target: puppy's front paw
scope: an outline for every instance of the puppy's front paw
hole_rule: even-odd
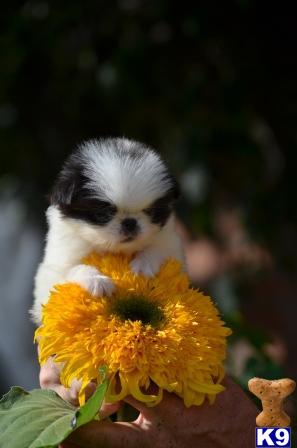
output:
[[[97,296],[101,296],[105,295],[110,296],[113,292],[115,288],[114,284],[110,278],[106,276],[101,274],[97,269],[91,266],[83,265],[77,265],[70,270],[67,276],[67,281],[77,283],[84,288],[89,291],[92,295]]]
[[[98,274],[98,275],[92,277],[87,281],[88,285],[86,287],[91,294],[95,296],[101,296],[105,295],[107,296],[111,296],[115,288],[115,287],[112,281],[109,277],[102,275]]]
[[[155,254],[147,254],[143,252],[141,252],[131,261],[130,266],[133,272],[137,274],[141,273],[148,277],[152,277],[153,276],[158,272],[163,261],[160,256],[158,256]]]

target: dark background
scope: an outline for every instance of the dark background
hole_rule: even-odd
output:
[[[211,294],[234,331],[230,344],[228,368],[243,386],[254,375],[272,378],[287,376],[297,379],[297,293],[296,269],[297,259],[296,198],[297,110],[296,17],[286,2],[275,4],[249,0],[195,2],[119,0],[115,1],[58,2],[34,1],[2,4],[0,50],[1,60],[0,105],[0,127],[1,149],[0,174],[0,391],[5,392],[10,385],[16,383],[29,388],[37,384],[36,356],[32,344],[33,325],[29,324],[27,311],[32,301],[33,276],[41,254],[45,229],[44,211],[47,205],[45,197],[66,155],[83,139],[102,136],[124,136],[143,141],[159,149],[179,178],[183,193],[178,209],[180,231],[183,236],[193,282]],[[294,397],[288,409],[293,413]]]

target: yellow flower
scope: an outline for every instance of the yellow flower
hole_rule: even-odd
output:
[[[42,365],[50,356],[55,355],[55,361],[64,363],[60,381],[68,388],[74,378],[82,380],[80,402],[84,403],[84,389],[91,380],[101,382],[100,367],[107,366],[110,382],[106,398],[107,402],[115,402],[130,394],[137,399],[150,405],[156,405],[162,398],[163,389],[182,397],[186,406],[202,404],[206,396],[212,404],[217,393],[225,389],[220,383],[224,375],[223,361],[225,357],[226,338],[231,332],[220,319],[218,312],[211,300],[201,292],[190,287],[187,274],[182,272],[180,263],[172,259],[165,262],[156,276],[152,278],[134,274],[129,267],[130,257],[122,254],[107,254],[103,256],[92,254],[82,262],[96,267],[104,274],[112,278],[117,288],[111,297],[94,297],[77,284],[71,283],[56,286],[43,310],[42,326],[36,330],[36,338],[39,344],[39,360]],[[157,395],[146,392],[153,381],[158,387]]]

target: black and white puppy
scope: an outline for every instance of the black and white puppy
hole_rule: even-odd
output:
[[[162,263],[169,257],[173,257],[184,263],[184,256],[180,240],[175,231],[174,225],[173,206],[178,194],[178,186],[165,164],[154,150],[138,142],[122,138],[110,138],[85,142],[71,155],[64,165],[53,188],[50,205],[47,211],[47,218],[49,227],[43,261],[39,266],[35,280],[35,302],[31,312],[35,322],[40,324],[42,304],[46,303],[53,285],[67,281],[73,281],[88,289],[92,295],[112,294],[114,287],[111,279],[101,274],[96,268],[81,264],[80,260],[94,250],[98,253],[121,252],[132,254],[131,268],[134,272],[152,276],[157,273]]]

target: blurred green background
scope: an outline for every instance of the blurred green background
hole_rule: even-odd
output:
[[[160,150],[180,180],[183,196],[178,208],[179,226],[184,240],[192,281],[211,294],[234,331],[230,344],[228,368],[243,386],[254,375],[275,378],[283,376],[297,377],[296,283],[297,243],[296,216],[297,110],[296,18],[288,3],[257,2],[252,0],[193,2],[119,0],[77,2],[40,1],[12,2],[2,5],[0,49],[1,55],[0,112],[1,157],[0,168],[0,317],[1,338],[0,349],[0,389],[3,393],[14,381],[26,386],[37,384],[37,367],[31,343],[33,328],[28,322],[27,310],[32,302],[32,285],[34,273],[41,254],[45,228],[46,195],[66,155],[82,140],[101,136],[124,136],[146,142]],[[294,398],[288,406],[293,413]]]

